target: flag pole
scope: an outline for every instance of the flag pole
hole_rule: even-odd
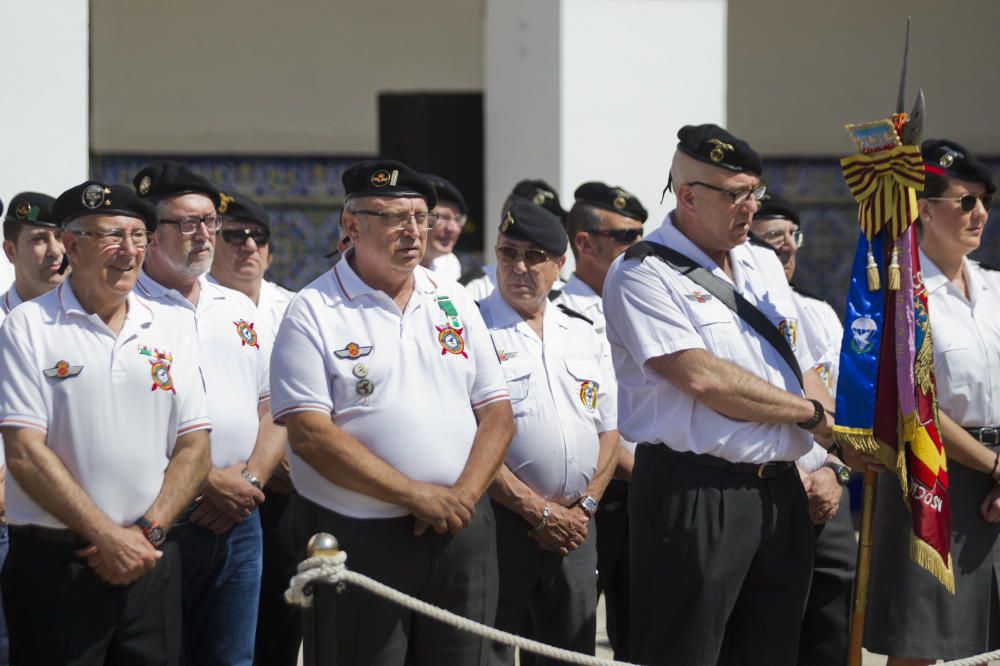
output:
[[[862,666],[862,646],[864,631],[872,541],[872,529],[875,485],[879,474],[867,466],[864,473],[863,497],[858,552],[858,557],[850,631],[847,666]]]

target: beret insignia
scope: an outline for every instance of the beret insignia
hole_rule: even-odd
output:
[[[734,151],[734,148],[731,144],[725,143],[717,139],[710,139],[707,141],[715,146],[710,152],[709,158],[714,162],[721,162],[725,155],[724,151]]]
[[[138,191],[140,195],[145,195],[149,192],[151,185],[151,178],[147,175],[141,179],[138,187]]]

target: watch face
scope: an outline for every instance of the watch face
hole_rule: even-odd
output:
[[[150,529],[147,538],[151,544],[158,547],[165,541],[166,534],[162,527],[157,526]]]
[[[850,480],[850,470],[845,467],[840,467],[837,471],[838,480],[842,485],[846,485]]]
[[[582,501],[581,505],[584,510],[589,514],[593,514],[596,510],[598,506],[598,502],[589,496]]]

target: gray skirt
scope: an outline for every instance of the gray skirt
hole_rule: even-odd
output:
[[[889,471],[880,475],[873,528],[872,562],[864,638],[864,646],[872,652],[900,657],[957,659],[1000,649],[1000,616],[997,567],[1000,562],[1000,524],[988,523],[981,516],[979,507],[992,483],[987,474],[977,472],[949,459],[948,464],[952,530],[951,551],[955,581],[955,595],[948,592],[934,576],[913,562],[909,556],[910,515],[903,502],[897,479]]]

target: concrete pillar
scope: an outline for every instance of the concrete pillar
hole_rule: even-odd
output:
[[[40,191],[54,196],[87,178],[89,163],[89,3],[78,0],[46,0],[42,2],[23,2],[7,0],[0,2],[0,24],[3,28],[3,56],[0,60],[0,196],[6,205],[14,194],[26,190]],[[7,283],[8,262],[0,253],[0,283]]]
[[[726,70],[727,0],[485,0],[485,11],[486,229],[484,247],[486,261],[491,261],[501,204],[515,182],[522,178],[543,178],[555,186],[565,207],[572,205],[572,193],[581,182],[598,179],[634,191],[650,212],[649,228],[655,228],[674,203],[670,194],[660,203],[679,128],[685,124],[726,122]]]

